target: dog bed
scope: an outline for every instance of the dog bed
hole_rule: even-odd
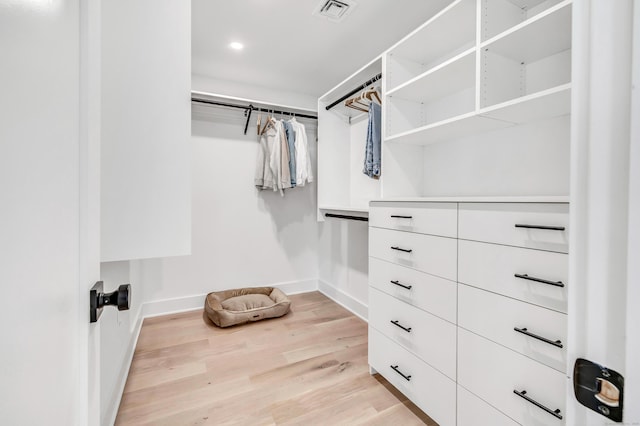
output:
[[[209,293],[205,300],[205,312],[214,324],[220,327],[227,327],[285,315],[290,310],[290,300],[281,290],[271,287],[258,287],[256,288],[243,288]]]

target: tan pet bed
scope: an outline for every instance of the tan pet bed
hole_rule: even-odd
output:
[[[281,290],[271,287],[258,287],[229,290],[209,293],[206,297],[205,308],[206,313],[213,323],[220,327],[226,327],[285,315],[290,310],[290,300]]]

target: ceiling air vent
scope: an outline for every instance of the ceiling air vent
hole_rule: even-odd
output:
[[[313,13],[313,15],[323,17],[334,22],[341,22],[358,4],[353,0],[322,0]]]

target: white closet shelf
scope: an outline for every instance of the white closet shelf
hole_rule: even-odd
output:
[[[571,82],[563,85],[559,86],[536,93],[508,101],[481,109],[477,114],[487,117],[517,124],[535,121],[542,119],[565,115],[570,113],[571,109]]]
[[[513,123],[477,115],[475,112],[471,112],[408,131],[390,136],[384,140],[388,143],[400,143],[414,145],[426,145],[444,140],[461,138],[475,134],[512,126]]]
[[[464,52],[410,80],[387,92],[387,97],[396,97],[407,100],[427,103],[472,86],[475,84],[475,48],[471,48]]]
[[[420,27],[401,40],[388,50],[390,56],[396,55],[418,63],[430,63],[463,46],[474,41],[476,34],[476,0],[457,0],[437,14]]]
[[[543,203],[547,204],[562,203],[570,203],[570,197],[565,195],[537,195],[535,196],[448,196],[440,197],[436,196],[430,197],[392,197],[371,200],[372,203],[388,202],[432,202],[455,203]]]
[[[192,99],[198,99],[211,101],[224,102],[231,104],[244,105],[248,105],[250,104],[257,108],[285,110],[294,114],[296,113],[303,114],[316,114],[318,110],[296,106],[275,103],[267,101],[243,98],[201,91],[193,90],[192,89],[191,94]]]
[[[361,213],[369,213],[369,206],[349,206],[327,205],[319,205],[318,209],[324,212],[338,212]]]
[[[528,122],[569,114],[571,105],[571,83],[560,86],[522,97],[485,108],[478,111],[461,115],[408,131],[387,137],[384,142],[417,145],[426,145],[444,140],[460,138]]]
[[[488,50],[518,62],[530,63],[571,48],[571,0],[567,0],[559,4],[484,42],[479,47],[483,50]]]

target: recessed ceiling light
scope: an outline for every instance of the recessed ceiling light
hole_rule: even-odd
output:
[[[242,43],[238,42],[233,42],[229,44],[229,46],[230,48],[236,50],[241,50],[245,47],[244,46]]]

